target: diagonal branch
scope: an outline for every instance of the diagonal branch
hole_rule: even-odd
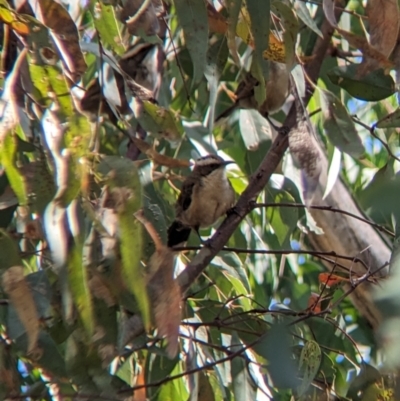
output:
[[[252,210],[254,201],[267,184],[283,157],[288,147],[288,138],[286,134],[281,131],[276,138],[258,169],[251,178],[248,186],[240,197],[235,207],[235,213],[230,214],[224,221],[217,232],[213,236],[210,241],[208,246],[201,250],[186,267],[184,271],[179,275],[178,280],[183,292],[187,291],[191,285],[216,255],[222,249],[245,216]],[[321,31],[324,39],[318,37],[311,57],[311,61],[305,66],[306,73],[311,80],[315,82],[318,78],[320,69],[330,43],[332,35],[334,31],[326,19],[322,24]],[[292,107],[285,121],[284,125],[290,129],[293,127],[296,121],[296,115],[295,108]],[[307,82],[305,105],[310,99],[314,90],[312,86]],[[342,10],[337,10],[337,20],[340,17]]]

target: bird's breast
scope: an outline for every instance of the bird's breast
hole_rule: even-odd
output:
[[[183,223],[193,227],[200,227],[205,228],[212,225],[233,206],[234,200],[234,192],[228,179],[213,179],[216,177],[204,177],[199,184],[195,186],[190,207],[184,212],[181,219]]]

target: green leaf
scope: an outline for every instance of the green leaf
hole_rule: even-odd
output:
[[[145,371],[146,382],[151,383],[157,382],[164,379],[172,374],[174,369],[178,363],[178,356],[172,360],[165,356],[159,355],[149,352],[146,359]],[[149,398],[153,399],[158,392],[160,388],[150,387],[147,389]],[[168,391],[169,389],[164,390]]]
[[[121,30],[123,26],[116,18],[114,6],[100,0],[90,0],[90,9],[95,27],[100,37],[102,45],[112,50],[121,57],[126,51],[123,45]]]
[[[270,26],[270,0],[258,1],[260,0],[245,0],[246,6],[250,20],[250,29],[254,42],[254,53],[256,62],[258,66],[257,70],[261,72],[261,75],[257,74],[256,78],[267,76],[267,71],[263,54],[268,47],[269,43]],[[265,99],[257,99],[258,103],[262,104]],[[258,81],[264,83],[263,78]],[[258,86],[264,86],[264,92],[266,86],[262,85]]]
[[[246,361],[239,357],[232,358],[231,364],[232,384],[235,400],[256,400],[256,392],[252,380],[249,375],[248,368]],[[232,348],[231,346],[233,352],[239,351],[244,346],[240,343],[240,339],[235,331],[232,336]]]
[[[374,70],[365,76],[360,78],[357,73],[359,65],[355,64],[351,64],[346,66],[335,67],[327,73],[330,80],[335,84],[346,90],[349,94],[358,99],[368,101],[378,101],[387,98],[395,93],[395,84],[390,74],[385,74],[383,69]]]
[[[296,15],[292,7],[285,3],[279,0],[274,0],[271,4],[272,11],[277,14],[278,17],[282,19],[283,25],[284,26],[283,39],[282,37],[285,47],[285,55],[286,65],[291,69],[295,61],[295,49],[297,37],[299,30],[299,23]]]
[[[180,139],[183,132],[183,128],[181,122],[178,117],[174,115],[171,111],[148,101],[144,101],[139,114],[137,117],[140,124],[145,130],[153,133],[162,135],[166,139],[170,141],[176,141]]]
[[[161,385],[160,390],[156,398],[157,401],[187,401],[189,394],[187,389],[183,377],[170,381],[165,384]],[[182,367],[179,362],[175,367],[171,374],[172,375],[177,375],[182,373]]]
[[[202,0],[174,0],[177,15],[184,35],[185,43],[191,57],[193,65],[193,80],[192,85],[198,84],[202,79],[206,64],[206,59],[208,44],[208,20],[205,2]]]
[[[353,121],[341,101],[334,95],[328,91],[320,89],[319,92],[323,118],[323,126],[329,139],[332,144],[342,151],[354,157],[360,157],[364,152],[364,148]]]
[[[20,205],[26,205],[28,202],[28,198],[27,194],[25,181],[23,176],[18,168],[15,163],[16,152],[17,146],[17,139],[15,135],[7,134],[3,139],[0,145],[0,161],[5,170],[8,179],[12,188],[18,199]]]
[[[0,271],[4,270],[15,265],[21,265],[22,263],[21,257],[20,257],[18,248],[15,240],[13,240],[5,230],[0,230]]]
[[[239,113],[239,125],[241,134],[246,147],[248,150],[252,151],[256,150],[261,142],[268,142],[270,145],[271,138],[270,126],[264,117],[263,118],[257,110],[249,109],[241,109]]]
[[[134,163],[128,159],[111,156],[106,156],[101,159],[101,162],[98,167],[98,171],[104,175],[116,201],[116,209],[119,225],[119,234],[121,245],[122,269],[122,277],[124,282],[129,289],[135,296],[139,305],[145,327],[148,327],[150,323],[150,309],[144,274],[141,264],[142,246],[142,225],[135,219],[134,214],[142,207],[142,190],[139,177],[138,172]]]
[[[207,62],[205,70],[205,76],[209,84],[210,94],[210,112],[208,118],[209,124],[209,128],[212,132],[212,129],[214,124],[215,116],[215,107],[217,99],[219,83],[219,79],[226,64],[229,53],[226,37],[223,37],[211,45],[208,50],[207,55]]]
[[[306,343],[301,352],[299,369],[302,380],[301,384],[298,390],[299,396],[301,396],[305,394],[318,372],[321,364],[322,356],[321,350],[317,342],[311,340]]]
[[[297,225],[298,219],[298,212],[296,208],[277,207],[275,208],[271,207],[267,209],[267,216],[270,223],[275,233],[282,248],[290,249],[290,237]],[[274,195],[273,200],[274,203],[294,203],[294,199],[289,193],[280,191]]]
[[[287,326],[280,324],[274,324],[270,329],[267,334],[263,336],[262,342],[259,345],[258,349],[263,351],[262,355],[268,360],[268,372],[277,388],[294,388],[298,386],[298,381],[295,367],[291,352],[291,341],[289,336]]]
[[[93,307],[92,302],[92,297],[89,289],[87,267],[83,265],[82,252],[82,244],[75,244],[69,253],[67,265],[68,265],[68,279],[69,287],[73,297],[74,302],[76,306],[82,323],[84,327],[89,340],[93,337],[95,324]]]
[[[60,4],[51,0],[37,0],[33,9],[36,17],[48,28],[54,44],[63,61],[64,68],[68,75],[74,82],[83,74],[87,67],[79,42],[80,39],[77,26],[66,9]],[[53,59],[56,57],[50,47],[47,51],[52,53],[50,58]],[[47,58],[43,52],[44,58]]]
[[[300,0],[296,0],[295,5],[295,9],[298,16],[304,23],[304,24],[319,36],[323,38],[322,32],[321,32],[310,13],[310,12],[307,6],[304,2]]]
[[[390,128],[394,127],[395,128],[400,127],[400,107],[393,112],[387,115],[376,123],[374,127],[381,128]]]

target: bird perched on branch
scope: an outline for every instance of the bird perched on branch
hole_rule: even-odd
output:
[[[234,191],[226,175],[225,166],[233,162],[224,160],[220,157],[215,155],[209,155],[196,160],[193,170],[183,183],[181,191],[176,204],[176,216],[174,221],[168,230],[168,246],[172,247],[188,240],[192,228],[198,233],[198,229],[208,227],[212,225],[234,205],[235,197]]]

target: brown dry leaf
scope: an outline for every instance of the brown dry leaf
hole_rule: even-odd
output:
[[[311,310],[315,313],[320,313],[321,311],[321,298],[320,294],[312,292],[308,300],[307,306],[307,310]]]
[[[369,20],[369,24],[370,44],[380,51],[384,56],[389,57],[393,50],[396,44],[400,25],[398,0],[368,0],[367,13]]]
[[[369,24],[370,44],[384,56],[387,58],[391,55],[396,45],[400,24],[400,17],[398,1],[396,0],[369,0],[368,2],[366,11],[369,19]],[[378,69],[380,66],[374,59],[366,56],[362,62],[361,73],[365,74],[371,71]]]
[[[157,152],[151,145],[144,141],[138,138],[131,138],[132,141],[142,153],[146,155],[150,158],[156,163],[160,165],[165,166],[172,168],[179,168],[190,167],[191,164],[188,160],[176,159],[163,155]]]
[[[374,69],[379,68],[391,68],[394,64],[387,59],[389,54],[385,54],[388,49],[378,49],[368,42],[368,40],[364,37],[359,36],[339,28],[336,20],[335,11],[335,2],[332,0],[323,0],[323,7],[325,15],[330,24],[348,41],[351,46],[361,50],[365,59],[369,60],[368,64],[364,63],[360,66],[359,75],[362,76],[371,71],[371,64],[374,63]],[[375,34],[374,42],[377,42],[378,38],[381,34],[378,35],[379,28]],[[398,11],[395,16],[398,18]],[[397,32],[395,36],[397,40]],[[382,1],[386,3],[386,0]]]
[[[102,299],[106,304],[109,307],[116,305],[116,300],[114,296],[112,294],[110,290],[103,282],[101,278],[96,275],[95,275],[90,278],[89,283],[89,287],[91,292],[95,298]]]
[[[158,34],[160,29],[158,18],[163,13],[163,6],[161,0],[152,0],[148,2],[141,0],[127,0],[120,14],[120,18],[121,22],[126,23],[129,33],[136,36],[144,33],[147,36]]]
[[[71,18],[67,10],[61,5],[55,1],[51,0],[29,0],[30,5],[34,11],[36,18],[51,30],[51,34],[54,40],[72,80],[76,82],[79,78],[86,70],[87,66],[79,44],[79,36],[77,28],[74,22]]]
[[[32,352],[36,347],[40,329],[39,324],[39,319],[32,293],[30,288],[24,276],[24,271],[22,266],[13,266],[5,271],[2,276],[3,287],[17,313],[18,316],[26,330],[28,341],[27,353]]]
[[[228,29],[228,24],[225,18],[209,3],[207,3],[207,12],[209,27],[210,32],[214,32],[222,34],[226,33]]]
[[[369,60],[368,63],[363,63],[361,64],[358,72],[360,77],[365,75],[374,70],[378,68],[390,69],[394,64],[383,54],[372,46],[371,45],[366,38],[356,35],[352,33],[336,27],[336,30],[348,41],[350,45],[358,49],[362,52],[365,59]]]
[[[148,266],[149,270],[148,279],[148,287],[155,324],[158,330],[160,336],[164,337],[168,340],[167,351],[170,358],[174,358],[178,351],[179,328],[181,320],[181,297],[180,288],[177,282],[173,277],[174,261],[174,255],[171,249],[163,247],[160,249],[156,250],[150,259]]]
[[[133,401],[145,401],[147,400],[146,393],[146,389],[147,388],[143,387],[134,391]],[[135,386],[144,386],[145,384],[145,370],[142,368],[140,368],[140,371],[136,378],[136,381]]]

